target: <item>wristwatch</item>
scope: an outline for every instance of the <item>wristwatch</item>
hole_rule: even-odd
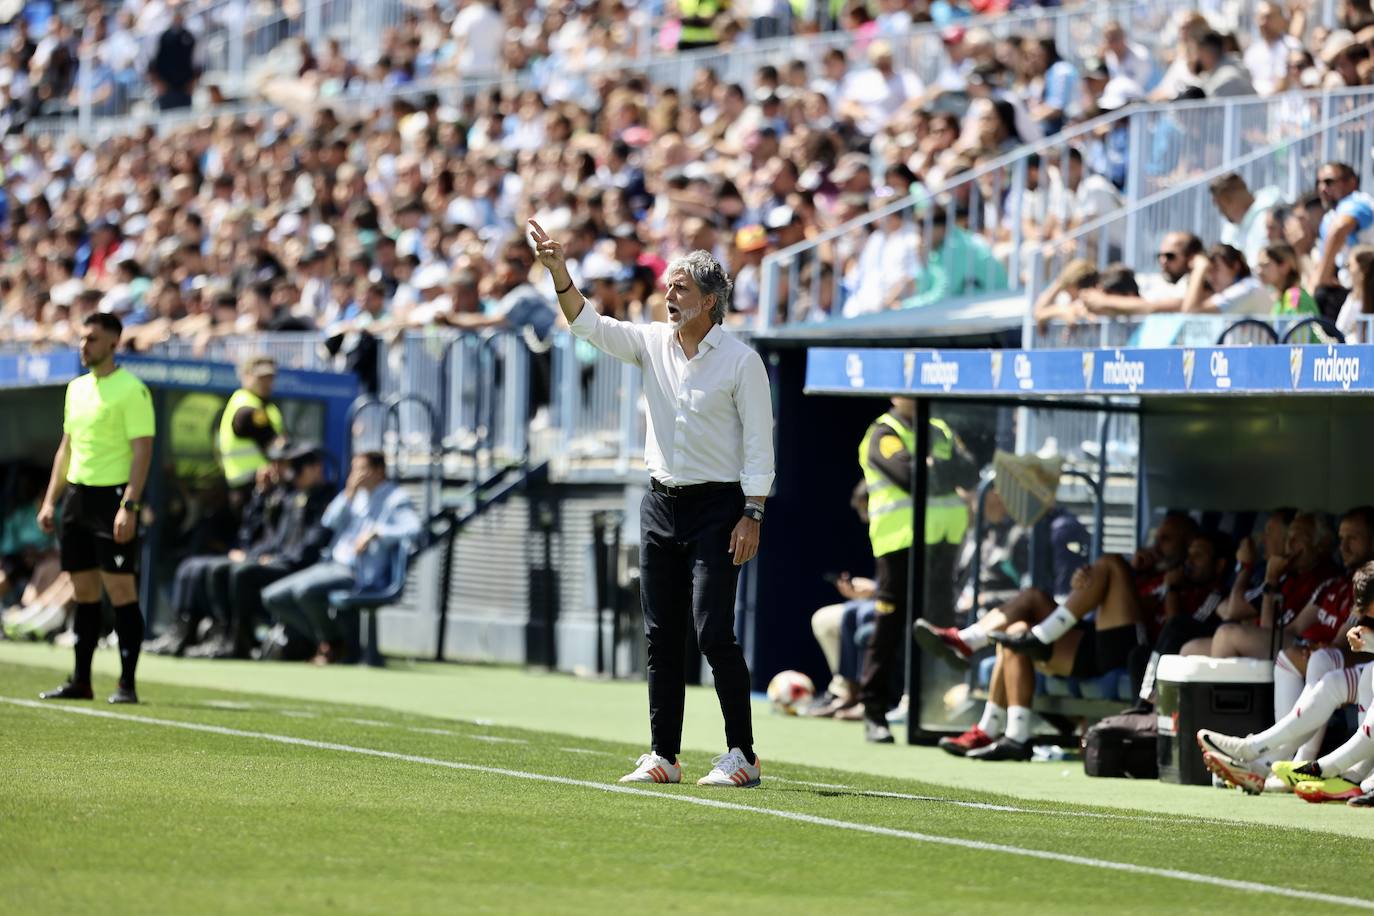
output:
[[[125,499],[121,501],[120,506],[122,508],[131,511],[139,511],[141,508],[141,503],[134,500]]]
[[[743,511],[744,516],[760,523],[763,521],[765,512],[763,507],[756,503],[746,502]]]

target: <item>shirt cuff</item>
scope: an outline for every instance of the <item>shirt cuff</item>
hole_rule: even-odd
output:
[[[576,337],[584,339],[588,337],[597,326],[599,315],[589,302],[584,298],[582,308],[576,317],[569,325],[570,332]]]
[[[771,473],[766,474],[746,475],[741,477],[741,486],[746,497],[752,496],[766,497],[770,494],[775,475]]]

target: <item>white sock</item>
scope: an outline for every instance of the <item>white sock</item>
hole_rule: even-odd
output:
[[[985,734],[994,739],[1002,736],[1006,728],[1007,722],[1007,709],[991,701],[987,701],[978,726]]]
[[[1309,656],[1306,673],[1306,684],[1315,684],[1328,674],[1343,667],[1343,657],[1339,651],[1332,649],[1314,650]],[[1322,723],[1296,752],[1293,759],[1302,760],[1313,760],[1319,755],[1325,734],[1326,724]]]
[[[1278,760],[1280,748],[1298,746],[1309,738],[1318,725],[1323,725],[1338,708],[1349,701],[1349,684],[1341,671],[1327,674],[1319,683],[1304,689],[1291,709],[1271,727],[1244,740],[1252,755],[1251,759],[1267,757]]]
[[[1024,743],[1030,736],[1030,724],[1031,710],[1023,706],[1010,706],[1007,714],[1006,737],[1013,740]]]
[[[1281,652],[1275,662],[1273,672],[1274,696],[1273,704],[1275,721],[1279,720],[1294,707],[1305,686],[1305,679],[1285,653]]]
[[[1034,625],[1031,629],[1031,633],[1040,641],[1047,644],[1052,644],[1076,626],[1078,618],[1067,608],[1060,604],[1048,618]]]
[[[968,648],[974,651],[978,651],[988,645],[990,641],[986,633],[975,625],[958,630],[958,637]]]
[[[1338,776],[1353,768],[1374,758],[1374,712],[1367,712],[1354,735],[1344,744],[1331,753],[1321,758],[1317,762],[1324,777]]]

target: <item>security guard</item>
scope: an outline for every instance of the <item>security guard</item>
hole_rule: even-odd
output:
[[[728,0],[678,0],[681,25],[677,46],[679,51],[716,46],[720,40],[714,26],[715,18],[728,7]]]
[[[220,458],[228,488],[237,495],[239,506],[251,490],[258,470],[270,463],[266,452],[274,441],[284,436],[284,422],[279,408],[271,401],[276,371],[275,361],[265,355],[248,358],[241,368],[240,379],[242,387],[233,393],[226,404],[219,426]]]
[[[63,496],[59,542],[62,568],[69,574],[75,598],[75,670],[65,685],[39,695],[44,699],[92,699],[91,662],[101,629],[101,587],[113,608],[121,658],[121,676],[109,703],[137,703],[135,671],[144,633],[144,621],[137,599],[136,565],[139,549],[137,530],[140,502],[151,462],[155,419],[149,391],[142,381],[113,362],[123,326],[114,314],[96,312],[85,317],[80,342],[80,359],[90,371],[67,385],[62,439],[54,461],[48,489],[38,514],[38,525],[50,535],[56,528],[56,505]]]
[[[860,694],[864,707],[866,741],[891,744],[894,740],[885,715],[894,704],[893,683],[905,627],[909,551],[913,542],[912,457],[915,447],[915,400],[898,397],[891,400],[891,409],[872,424],[859,446],[859,459],[868,490],[869,533],[876,565],[876,628],[864,655]],[[953,571],[958,549],[968,527],[968,509],[954,482],[958,475],[949,473],[965,465],[973,472],[962,445],[946,422],[931,418],[928,484],[924,537],[927,548],[926,574],[932,601],[952,600]]]

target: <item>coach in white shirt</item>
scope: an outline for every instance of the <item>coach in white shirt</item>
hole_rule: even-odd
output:
[[[641,598],[645,621],[652,749],[621,782],[681,782],[679,752],[685,696],[684,651],[687,625],[694,625],[700,649],[710,664],[725,723],[727,750],[697,784],[752,788],[759,784],[760,766],[752,746],[749,671],[734,634],[734,608],[739,567],[757,554],[765,501],[774,479],[773,422],[769,382],[762,360],[754,350],[723,331],[721,324],[729,305],[731,283],[719,261],[707,251],[695,251],[671,263],[664,275],[670,323],[635,324],[601,316],[576,288],[568,272],[562,247],[531,219],[530,232],[538,258],[550,272],[561,307],[573,334],[620,360],[641,367],[649,415],[645,455],[652,484],[641,505]]]

